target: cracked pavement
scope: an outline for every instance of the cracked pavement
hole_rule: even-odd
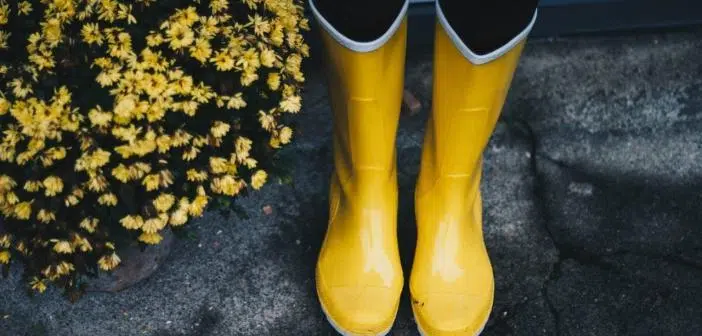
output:
[[[485,237],[497,279],[494,311],[483,335],[702,335],[702,155],[702,31],[685,32],[591,37],[529,41],[518,70],[502,117],[485,152],[483,184]],[[212,212],[190,225],[190,236],[176,242],[171,255],[153,277],[118,294],[91,293],[75,304],[68,303],[55,289],[32,299],[24,294],[18,268],[14,267],[8,280],[0,281],[0,335],[143,335],[166,336],[216,335],[334,335],[322,314],[314,293],[314,263],[326,227],[328,178],[331,167],[330,120],[323,76],[315,60],[310,60],[305,110],[299,117],[295,144],[286,150],[294,168],[292,184],[271,184],[262,191],[236,202],[250,214],[245,219]],[[405,273],[409,275],[415,237],[412,191],[417,177],[424,126],[431,103],[431,52],[413,50],[408,57],[407,86],[424,105],[417,115],[403,115],[397,139],[401,196],[399,218],[400,245]],[[406,289],[392,335],[417,335]],[[262,210],[265,205],[273,207],[269,215]]]

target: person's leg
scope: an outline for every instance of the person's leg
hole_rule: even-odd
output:
[[[332,325],[343,335],[386,335],[394,321],[404,283],[397,240],[397,188],[395,138],[399,117],[403,88],[407,23],[405,17],[407,3],[403,1],[359,1],[313,0],[311,6],[321,29],[333,122],[333,156],[334,166],[330,189],[330,218],[316,267],[316,279],[317,293],[323,310]]]
[[[527,0],[486,0],[476,1],[438,0],[434,66],[433,109],[428,123],[422,153],[422,160],[415,198],[418,239],[410,282],[413,310],[420,332],[426,335],[476,335],[483,329],[492,309],[494,285],[492,269],[483,239],[482,228],[482,206],[480,194],[481,162],[482,154],[499,116],[526,38],[536,13],[536,2]]]

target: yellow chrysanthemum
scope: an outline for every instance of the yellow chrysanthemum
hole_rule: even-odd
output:
[[[207,205],[208,201],[206,196],[199,195],[195,197],[195,198],[190,204],[189,208],[188,209],[188,214],[192,216],[200,216],[204,213],[204,209]]]
[[[261,170],[256,171],[251,178],[251,185],[254,189],[258,190],[259,189],[266,183],[268,175],[265,171]]]
[[[292,129],[286,126],[282,128],[279,132],[279,139],[282,144],[287,144],[291,141],[293,133]]]
[[[161,212],[165,212],[169,210],[173,205],[175,202],[175,197],[171,194],[160,194],[153,202],[153,204],[157,211]]]
[[[160,234],[156,233],[149,233],[143,232],[138,238],[138,240],[146,244],[153,245],[159,244],[162,240],[163,238]]]
[[[167,220],[163,218],[159,217],[154,217],[156,218],[150,218],[144,221],[144,224],[142,225],[141,230],[146,233],[155,233],[161,230],[166,226],[167,222]]]
[[[30,218],[32,210],[32,207],[30,202],[22,202],[20,203],[15,205],[13,213],[16,218],[22,220],[26,220]]]
[[[32,5],[29,1],[22,1],[18,3],[18,12],[23,15],[29,15],[32,11],[33,10]]]
[[[59,240],[54,243],[53,250],[58,253],[65,254],[70,254],[74,252],[72,245],[67,241],[63,240]]]
[[[111,193],[107,193],[102,195],[98,198],[98,203],[102,205],[109,206],[116,206],[118,202],[117,196],[115,194]]]
[[[63,191],[64,185],[62,179],[58,177],[54,176],[49,176],[51,177],[47,177],[43,182],[43,184],[45,191],[45,195],[48,196],[54,196]]]
[[[0,264],[8,264],[10,261],[11,256],[9,251],[5,250],[1,251],[0,252]]]
[[[228,133],[230,129],[230,125],[224,122],[219,121],[215,121],[212,126],[210,130],[211,134],[215,137],[220,138],[224,136]]]
[[[96,229],[99,222],[100,221],[96,218],[84,218],[79,225],[80,227],[90,233],[94,233]]]
[[[178,210],[172,213],[169,221],[170,225],[174,226],[175,227],[184,225],[188,220],[188,214],[187,210]]]
[[[142,182],[148,192],[149,191],[157,190],[159,186],[160,182],[160,176],[157,174],[152,174],[145,176]]]
[[[112,253],[112,254],[101,257],[98,261],[99,268],[105,271],[109,271],[113,269],[119,265],[121,261],[119,257],[116,253]]]
[[[208,176],[208,175],[206,171],[199,171],[195,169],[191,169],[186,172],[188,181],[193,182],[202,182],[206,180]]]
[[[45,209],[41,209],[38,213],[37,215],[37,219],[43,223],[49,223],[55,220],[56,218],[55,213]]]
[[[81,30],[81,34],[85,42],[89,44],[93,44],[102,45],[104,39],[100,28],[97,23],[86,23]]]
[[[30,283],[30,287],[37,292],[42,293],[47,289],[47,287],[43,280],[40,279],[36,277],[34,277]]]

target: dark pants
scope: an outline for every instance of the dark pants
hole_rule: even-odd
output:
[[[441,9],[450,25],[468,47],[476,54],[487,54],[502,46],[511,40],[529,26],[538,4],[538,0],[437,0]],[[406,0],[313,0],[315,5],[321,14],[340,32],[347,37],[360,42],[373,41],[386,32],[401,11]]]

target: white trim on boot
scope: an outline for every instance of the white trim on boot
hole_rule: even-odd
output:
[[[399,14],[390,27],[383,35],[373,41],[363,42],[356,41],[347,37],[337,30],[331,23],[327,21],[314,5],[314,0],[309,1],[312,12],[323,28],[338,42],[345,47],[357,52],[370,52],[380,48],[392,37],[399,28],[406,15],[409,4],[409,0],[406,0]]]
[[[462,40],[456,32],[450,25],[441,8],[438,1],[436,1],[436,10],[438,19],[447,34],[454,44],[464,56],[472,63],[478,65],[488,63],[507,53],[524,39],[528,36],[534,25],[538,14],[538,9],[535,11],[531,21],[527,27],[511,40],[496,50],[487,54],[479,55],[472,51]]]

